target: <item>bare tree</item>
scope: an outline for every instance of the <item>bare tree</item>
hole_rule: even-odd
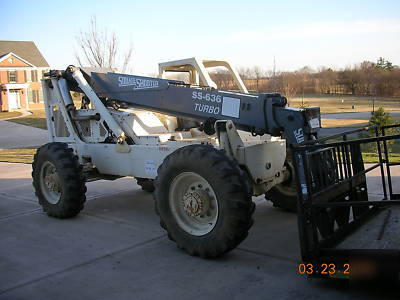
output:
[[[337,76],[338,78],[337,72],[333,71],[331,68],[321,67],[316,75],[316,89],[320,92],[325,94],[329,94],[332,93],[337,83]]]
[[[372,87],[375,75],[377,72],[376,64],[372,62],[368,61],[362,61],[364,62],[360,63],[359,68],[361,74],[360,79],[360,84],[359,93],[367,95],[371,95],[372,93]]]
[[[297,93],[298,89],[298,76],[293,72],[281,72],[277,77],[277,83],[279,92],[280,92],[288,98],[288,99],[292,97]]]
[[[75,38],[79,49],[75,54],[76,58],[80,66],[84,65],[92,67],[98,67],[115,68],[122,72],[129,71],[133,49],[131,43],[125,51],[121,51],[117,35],[113,30],[110,34],[107,28],[98,26],[96,17],[92,16],[87,30],[81,30],[79,35]]]
[[[219,68],[210,73],[210,75],[211,79],[215,82],[218,87],[223,89],[232,90],[236,88],[236,85],[234,80],[232,76],[228,71],[224,69]]]
[[[260,89],[259,87],[260,81],[263,77],[264,76],[264,72],[259,66],[255,66],[252,68],[253,78],[255,79],[256,83],[256,90],[259,91]]]
[[[251,69],[247,67],[240,67],[238,70],[238,72],[242,80],[244,80],[251,79],[252,75]]]
[[[340,82],[346,89],[349,92],[353,95],[355,95],[358,90],[358,88],[360,84],[360,80],[361,74],[358,69],[357,67],[351,68],[348,67],[339,73],[339,78]]]

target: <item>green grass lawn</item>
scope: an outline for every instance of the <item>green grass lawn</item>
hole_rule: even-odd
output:
[[[322,113],[329,113],[352,112],[368,112],[372,111],[373,107],[373,99],[375,99],[375,108],[383,107],[386,111],[395,110],[400,110],[400,98],[378,97],[363,96],[341,95],[304,95],[304,99],[302,96],[295,96],[289,98],[289,102],[290,106],[297,107],[301,107],[302,101],[308,106],[319,106]],[[351,108],[355,105],[355,109]]]
[[[32,115],[27,116],[15,119],[11,119],[7,121],[9,121],[24,125],[25,125],[42,129],[47,129],[46,118],[45,110],[41,110],[32,110]]]
[[[364,162],[367,163],[375,163],[379,162],[378,155],[377,153],[362,153]],[[392,163],[400,163],[400,153],[390,153],[389,156],[389,161]]]
[[[22,115],[23,114],[17,111],[12,111],[10,112],[0,112],[0,119],[5,119],[18,117]]]
[[[30,164],[32,163],[34,154],[36,153],[36,149],[29,149],[23,148],[21,149],[0,149],[0,162],[6,162],[25,163]]]
[[[323,119],[322,117],[322,127],[324,128],[337,127],[363,127],[368,126],[369,122],[369,118],[361,119]],[[391,116],[395,124],[400,123],[400,116],[396,115],[397,116]]]

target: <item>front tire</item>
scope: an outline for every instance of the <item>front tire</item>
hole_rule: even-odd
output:
[[[40,147],[35,154],[32,166],[32,172],[33,184],[37,198],[44,211],[50,216],[58,218],[67,218],[75,216],[83,209],[86,198],[85,195],[86,192],[85,179],[82,173],[82,166],[79,164],[77,156],[73,154],[73,150],[68,148],[67,144],[61,143],[49,143]]]
[[[244,240],[253,222],[252,215],[255,206],[251,199],[251,192],[244,172],[239,167],[237,163],[229,158],[221,151],[207,145],[190,145],[179,149],[167,156],[158,170],[158,176],[155,183],[155,190],[156,210],[160,217],[162,227],[166,229],[171,240],[175,241],[178,247],[192,255],[207,258],[219,256],[233,249]]]

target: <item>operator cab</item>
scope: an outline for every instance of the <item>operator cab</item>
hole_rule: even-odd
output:
[[[212,80],[208,71],[207,72],[207,68],[214,68],[218,67],[223,68],[231,75],[239,91],[242,93],[248,94],[248,91],[238,73],[232,66],[229,62],[222,60],[204,60],[193,57],[193,58],[171,61],[167,62],[159,63],[159,77],[165,79],[171,79],[167,77],[172,72],[182,73],[186,73],[187,83],[193,86],[205,86],[210,87],[216,89],[218,88],[217,84]]]
[[[239,75],[229,62],[222,60],[206,60],[193,57],[191,58],[184,59],[159,63],[159,77],[163,79],[171,79],[184,81],[184,82],[192,87],[209,87],[215,89],[221,88],[212,80],[208,68],[223,68],[233,79],[236,84],[238,90],[242,93],[248,94],[248,91]],[[182,130],[198,127],[200,126],[200,122],[183,118],[178,118],[170,116],[164,116],[167,121],[169,130],[173,130],[178,128]]]

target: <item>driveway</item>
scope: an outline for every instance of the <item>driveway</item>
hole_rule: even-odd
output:
[[[323,137],[337,134],[352,130],[359,128],[357,127],[332,127],[330,128],[321,128],[319,134],[319,136]],[[357,134],[351,134],[353,135],[348,135],[351,137],[357,137]]]
[[[45,130],[23,125],[8,121],[0,120],[0,149],[14,148],[18,148],[37,147],[46,143],[47,143],[47,131]]]
[[[247,239],[236,249],[219,259],[208,260],[192,257],[181,251],[170,241],[160,227],[158,218],[155,214],[152,195],[140,190],[131,178],[123,178],[113,182],[103,181],[88,183],[88,200],[85,208],[78,217],[65,220],[50,218],[42,212],[35,199],[31,185],[30,166],[23,164],[0,163],[0,299],[197,299],[382,299],[388,290],[350,288],[341,282],[305,278],[297,273],[297,266],[300,261],[296,220],[296,215],[274,208],[261,197],[252,199],[256,202],[255,223]]]

